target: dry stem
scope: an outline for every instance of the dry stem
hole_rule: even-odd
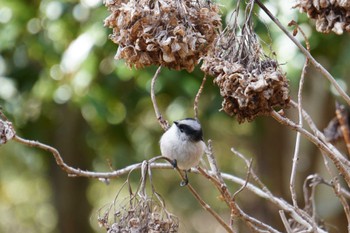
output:
[[[159,66],[154,75],[152,79],[151,86],[151,97],[153,105],[157,119],[160,125],[163,129],[165,131],[169,128],[169,124],[163,117],[159,110],[158,105],[156,99],[154,88],[155,87],[155,83],[161,70],[161,66]]]
[[[300,132],[297,132],[294,152],[293,159],[291,174],[290,181],[290,190],[293,203],[293,204],[296,208],[298,206],[297,201],[297,196],[295,188],[295,183],[297,168],[298,163],[299,159],[300,143],[300,139],[301,135]],[[304,65],[302,71],[299,83],[298,96],[298,121],[299,127],[303,127],[302,106],[302,94],[304,82],[305,81],[306,69],[308,65],[309,61],[309,57],[306,57]],[[295,32],[300,31],[302,34],[304,38],[307,48],[308,51],[310,51],[310,46],[307,38],[304,32],[303,31],[295,21],[289,22],[289,26],[294,25],[295,27]]]
[[[271,115],[271,116],[280,123],[287,126],[296,131],[299,132],[318,147],[321,151],[325,152],[327,156],[331,159],[336,167],[340,173],[344,178],[348,186],[349,188],[350,186],[350,175],[347,168],[344,164],[340,161],[338,156],[334,154],[332,150],[318,138],[313,135],[309,132],[303,128],[300,127],[292,121],[290,119],[283,117],[276,112],[272,110]]]
[[[194,107],[195,119],[199,120],[198,119],[198,105],[201,94],[203,92],[205,81],[206,83],[206,75],[205,73],[202,81],[202,82],[200,86],[200,88],[199,88],[194,101]]]

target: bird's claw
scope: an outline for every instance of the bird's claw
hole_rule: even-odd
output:
[[[188,185],[189,182],[188,179],[184,179],[184,180],[180,182],[180,186],[182,187]]]
[[[180,182],[180,186],[182,187],[188,185],[189,181],[186,169],[184,172],[185,172],[185,176],[183,180]]]

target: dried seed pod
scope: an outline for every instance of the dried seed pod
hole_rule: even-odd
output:
[[[285,108],[289,102],[289,87],[288,80],[276,61],[264,55],[257,36],[253,31],[249,17],[245,20],[246,24],[242,27],[237,26],[237,21],[227,28],[224,31],[218,38],[213,48],[203,60],[202,71],[214,77],[214,83],[218,85],[221,95],[224,99],[222,103],[222,109],[230,116],[236,116],[237,120],[241,123],[246,120],[251,121],[260,115],[269,115],[274,107]],[[241,30],[238,37],[237,30]],[[234,14],[239,14],[237,9]],[[249,8],[246,12],[250,12]]]
[[[177,70],[185,69],[189,71],[192,71],[200,58],[205,55],[217,36],[221,25],[221,18],[218,13],[219,9],[215,4],[202,0],[181,0],[177,1],[169,0],[131,0],[127,3],[122,0],[106,0],[105,4],[112,13],[105,20],[105,25],[113,29],[113,33],[110,37],[113,42],[119,45],[115,59],[124,59],[130,67],[142,68],[151,65],[160,65]]]
[[[308,17],[316,20],[316,30],[323,33],[328,33],[333,32],[339,35],[346,31],[350,32],[350,1],[346,0],[297,0],[296,4],[295,4],[294,8],[298,8],[302,12],[307,13]]]

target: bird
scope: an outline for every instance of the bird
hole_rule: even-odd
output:
[[[185,119],[174,121],[170,128],[163,134],[159,142],[160,146],[161,154],[172,161],[172,164],[175,169],[177,167],[185,172],[185,176],[184,180],[179,185],[184,186],[188,184],[188,180],[187,171],[189,171],[191,167],[194,167],[199,165],[200,160],[206,149],[206,145],[203,140],[203,134],[201,125],[197,119],[191,118],[185,118]]]

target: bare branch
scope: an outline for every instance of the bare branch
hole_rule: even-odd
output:
[[[293,159],[290,181],[290,190],[293,203],[293,204],[296,208],[298,205],[297,200],[297,196],[295,188],[295,183],[297,167],[299,159],[300,143],[300,139],[301,135],[300,132],[297,132],[295,144],[295,148],[294,152]],[[309,62],[309,58],[307,56],[306,58],[303,67],[299,83],[298,96],[298,121],[299,127],[303,127],[302,106],[302,93],[305,79],[306,71]],[[310,46],[307,38],[304,32],[303,31],[295,21],[289,22],[289,26],[294,25],[295,27],[295,31],[300,31],[302,34],[304,38],[305,42],[307,46],[307,50],[310,51]]]
[[[318,129],[316,125],[313,121],[309,114],[304,110],[303,109],[302,113],[305,120],[306,121],[313,132],[314,135],[324,143],[339,161],[340,161],[349,168],[350,168],[350,161],[346,159],[344,155],[336,148],[330,143],[327,140],[324,134]],[[293,101],[291,100],[290,102],[291,106],[295,107],[298,105]]]
[[[190,184],[187,185],[187,186],[189,190],[190,190],[193,195],[206,211],[207,211],[219,222],[221,226],[223,226],[226,231],[229,232],[234,232],[233,229],[231,229],[229,225],[227,225],[223,219],[214,211],[211,208],[200,196]]]
[[[299,127],[299,126],[289,119],[283,117],[276,112],[272,110],[271,115],[271,116],[280,123],[287,126],[296,131],[299,132],[318,147],[321,151],[325,152],[327,156],[331,159],[338,170],[343,176],[349,187],[350,187],[350,175],[347,169],[344,165],[328,146],[326,145],[316,137],[309,132],[303,128]]]
[[[195,119],[199,120],[198,119],[198,105],[201,94],[203,92],[205,81],[206,83],[206,75],[205,73],[202,81],[202,82],[200,86],[200,88],[199,88],[194,101],[194,107]]]
[[[210,167],[211,171],[215,174],[217,179],[222,183],[224,183],[223,178],[222,179],[221,174],[218,168],[217,162],[213,153],[212,142],[209,138],[208,143],[208,145],[206,153],[207,157]]]
[[[248,166],[247,171],[246,180],[245,184],[241,186],[241,188],[234,193],[232,198],[235,199],[235,198],[238,194],[244,190],[249,182],[249,179],[251,174],[252,164],[253,160],[251,159]]]
[[[279,213],[282,220],[284,226],[285,226],[287,233],[293,233],[291,228],[290,227],[290,226],[283,210],[280,210]]]

